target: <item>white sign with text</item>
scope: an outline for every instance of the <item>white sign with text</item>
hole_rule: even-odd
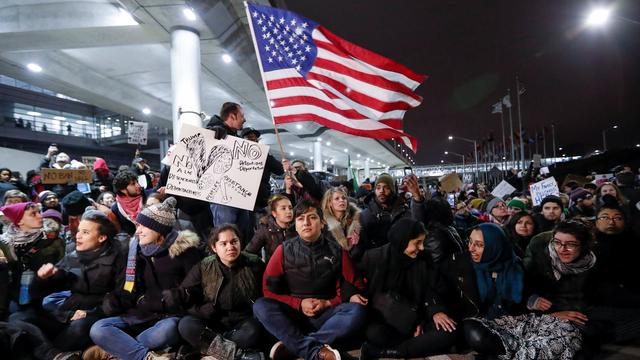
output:
[[[132,121],[128,121],[127,132],[128,139],[127,143],[130,144],[147,145],[148,127],[148,123]]]
[[[502,180],[494,189],[491,193],[494,196],[502,199],[505,195],[509,195],[513,193],[513,192],[517,189],[511,185],[511,184],[504,180]]]
[[[268,146],[230,136],[220,140],[216,140],[214,131],[188,125],[183,125],[180,134],[180,139],[177,143],[171,155],[171,166],[166,187],[167,193],[253,211],[257,194],[269,149]]]
[[[532,201],[534,206],[540,205],[542,201],[546,196],[550,195],[554,195],[559,196],[560,194],[559,188],[557,183],[554,177],[551,177],[536,183],[530,185],[530,189]]]

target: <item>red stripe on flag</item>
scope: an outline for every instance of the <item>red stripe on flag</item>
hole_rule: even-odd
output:
[[[427,77],[426,75],[418,74],[412,71],[403,65],[369,50],[360,47],[337,36],[322,26],[318,26],[317,29],[319,31],[329,40],[345,53],[354,56],[359,60],[365,62],[382,69],[399,73],[421,84]],[[323,42],[315,41],[318,46]]]
[[[378,121],[395,129],[403,131],[403,126],[402,119],[386,119]]]
[[[267,86],[268,90],[272,90],[283,89],[291,87],[310,87],[318,90],[323,92],[328,98],[333,99],[340,99],[340,97],[329,91],[325,89],[321,88],[317,88],[301,77],[290,77],[292,78],[287,78],[275,80],[271,80],[267,81]]]
[[[279,108],[289,106],[307,105],[308,104],[313,105],[332,112],[343,116],[352,120],[369,120],[367,117],[359,113],[353,109],[340,109],[330,102],[323,101],[317,98],[308,96],[293,96],[289,97],[272,100],[274,103],[272,108]]]

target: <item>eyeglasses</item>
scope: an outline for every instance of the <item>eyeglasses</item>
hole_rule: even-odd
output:
[[[571,251],[575,251],[582,246],[578,243],[563,243],[559,240],[557,239],[553,239],[552,242],[553,246],[557,249],[560,249],[564,247],[566,250]]]
[[[606,216],[601,216],[596,219],[598,220],[606,222],[612,222],[610,221],[616,222],[620,222],[624,220],[625,219],[621,216],[616,216],[612,217]]]

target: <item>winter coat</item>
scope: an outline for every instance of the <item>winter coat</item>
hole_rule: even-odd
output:
[[[554,276],[548,245],[552,238],[552,231],[547,231],[539,234],[534,237],[527,248],[524,260],[525,274],[525,300],[533,295],[542,297],[552,302],[552,306],[546,313],[569,310],[585,312],[588,308],[592,294],[589,290],[597,290],[593,285],[594,277],[594,268],[575,274],[562,275],[559,281]]]
[[[534,220],[536,223],[537,227],[540,232],[545,232],[553,230],[553,229],[557,223],[556,221],[552,221],[548,220],[540,213],[537,213],[533,215]]]
[[[260,254],[261,249],[264,247],[265,251],[265,262],[268,263],[270,258],[275,251],[276,248],[286,240],[297,236],[297,234],[294,227],[292,226],[286,229],[283,229],[278,226],[275,220],[272,216],[268,216],[268,223],[260,226],[249,243],[244,250],[250,253],[256,254]]]
[[[84,310],[91,314],[101,316],[100,305],[105,295],[115,289],[117,285],[122,283],[126,267],[126,253],[121,250],[119,244],[113,242],[108,244],[99,257],[86,263],[80,262],[79,269],[64,268],[60,267],[55,275],[47,279],[42,279],[36,276],[30,292],[34,298],[42,298],[51,293],[70,289],[71,295],[62,303],[56,316],[61,322],[68,322],[76,310]]]
[[[102,306],[102,310],[106,315],[111,316],[124,313],[123,318],[127,321],[134,323],[157,320],[173,313],[180,313],[173,308],[172,304],[180,303],[179,299],[174,298],[179,295],[171,290],[179,287],[182,282],[193,266],[199,263],[203,256],[202,252],[197,248],[199,241],[198,235],[190,231],[184,231],[178,232],[174,230],[164,239],[169,242],[171,237],[175,238],[174,243],[167,249],[153,256],[144,256],[139,247],[137,253],[135,275],[135,283],[133,292],[127,292],[122,285],[113,292],[105,297]]]
[[[265,268],[264,262],[256,255],[242,252],[231,268],[225,266],[215,254],[203,259],[198,266],[194,266],[180,286],[189,292],[189,301],[183,305],[193,304],[189,309],[189,313],[202,319],[221,324],[227,328],[231,328],[243,321],[253,316],[252,306],[256,299],[262,296],[262,278]]]
[[[459,214],[454,215],[454,226],[461,238],[467,238],[472,228],[481,223],[481,221],[475,216],[469,213],[465,215]]]
[[[325,214],[325,219],[327,223],[327,230],[343,249],[348,251],[352,249],[352,244],[359,242],[359,238],[361,230],[360,217],[361,211],[353,203],[349,202],[346,216],[351,219],[346,229],[343,228],[340,221],[332,215],[328,214]]]
[[[640,303],[640,279],[635,271],[630,271],[631,265],[637,261],[637,255],[640,251],[640,244],[630,231],[626,231],[616,235],[609,235],[598,232],[596,234],[596,244],[594,250],[597,259],[595,267],[595,277],[598,291],[595,294],[597,303],[608,306],[627,307],[637,307]]]
[[[427,228],[427,236],[424,243],[425,251],[421,253],[424,256],[429,256],[432,262],[436,265],[453,254],[461,254],[466,248],[466,244],[460,237],[454,226],[446,226],[438,222],[430,222]]]

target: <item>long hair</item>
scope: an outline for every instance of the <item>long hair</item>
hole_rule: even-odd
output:
[[[344,189],[340,187],[332,187],[326,191],[324,195],[321,203],[321,207],[324,213],[329,215],[333,217],[340,222],[343,229],[346,229],[352,222],[354,217],[354,213],[350,204],[348,200],[348,195]],[[338,218],[332,209],[331,204],[332,198],[335,193],[340,193],[344,195],[347,200],[347,208],[342,218]]]

